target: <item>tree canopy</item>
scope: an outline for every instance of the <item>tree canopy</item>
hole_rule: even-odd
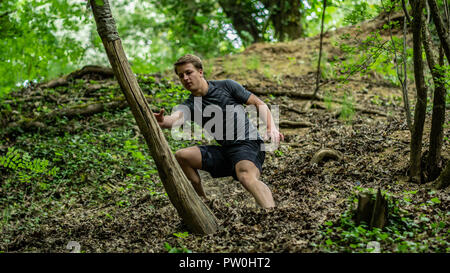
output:
[[[192,52],[206,58],[237,52],[255,42],[273,42],[290,40],[319,33],[321,1],[237,0],[164,0],[160,1],[118,0],[111,3],[117,26],[134,71],[138,73],[161,71],[168,68],[176,58],[185,53]],[[0,96],[6,94],[14,87],[51,79],[87,64],[107,64],[106,55],[102,53],[101,41],[95,31],[95,27],[89,7],[84,0],[33,0],[25,1],[5,0],[0,3],[0,42],[3,49],[0,53],[1,67]],[[325,23],[328,29],[365,20],[376,15],[376,1],[333,0],[329,2]]]

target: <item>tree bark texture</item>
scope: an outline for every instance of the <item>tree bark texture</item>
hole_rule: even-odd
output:
[[[444,83],[444,75],[438,70],[436,70],[437,63],[437,58],[434,53],[436,51],[433,46],[430,33],[427,25],[424,25],[422,30],[423,38],[423,43],[428,65],[431,72],[435,88],[433,101],[432,122],[430,134],[430,146],[427,161],[427,181],[434,181],[439,175],[439,169],[438,165],[441,154],[441,149],[443,141],[443,125],[445,121],[445,105],[446,89]],[[443,66],[443,56],[441,55],[439,59],[439,64]]]
[[[170,149],[161,129],[157,123],[155,118],[133,73],[124,52],[111,12],[109,4],[107,0],[90,0],[91,5],[97,26],[97,30],[103,42],[107,54],[115,75],[131,109],[140,130],[146,141],[157,167],[159,175],[171,202],[175,207],[179,215],[191,231],[195,233],[205,234],[214,233],[218,228],[217,220],[210,210],[206,207],[197,194],[180,167]]]
[[[419,0],[415,1],[411,1],[413,16],[412,26],[413,36],[413,49],[414,71],[417,97],[416,100],[416,104],[414,116],[414,122],[411,135],[410,170],[410,179],[414,182],[421,183],[422,170],[421,169],[421,157],[423,136],[423,132],[426,114],[427,96],[427,90],[424,77],[424,68],[422,56],[422,28],[423,24],[422,19],[422,15],[424,4],[424,0]]]

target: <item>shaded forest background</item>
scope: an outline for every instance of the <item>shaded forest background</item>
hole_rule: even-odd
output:
[[[188,96],[172,74],[172,63],[182,54],[193,53],[205,59],[205,71],[208,79],[235,79],[269,104],[281,106],[280,126],[287,142],[267,157],[263,177],[273,191],[278,206],[276,211],[265,211],[254,207],[250,197],[235,182],[223,179],[218,182],[202,173],[206,190],[212,197],[208,206],[220,220],[222,228],[217,234],[202,236],[190,234],[170,204],[153,162],[111,70],[90,9],[85,1],[5,1],[0,3],[0,40],[4,49],[0,54],[2,76],[0,80],[0,175],[1,251],[65,252],[67,241],[76,240],[86,252],[125,251],[168,252],[284,252],[371,252],[370,243],[379,242],[383,252],[448,252],[449,214],[448,180],[442,180],[448,160],[449,129],[448,108],[450,104],[448,55],[427,1],[327,1],[325,14],[323,1],[215,1],[211,0],[111,1],[112,10],[124,48],[141,87],[153,110],[163,108],[170,110]],[[380,188],[388,200],[390,216],[385,228],[374,228],[355,222],[355,212],[360,192],[374,192]],[[165,132],[171,151],[208,141],[178,141]],[[448,2],[430,1],[437,3],[448,36]],[[316,157],[325,147],[332,153]],[[417,64],[420,56],[422,76],[418,75]],[[420,144],[413,146],[415,135],[420,137]],[[443,116],[435,122],[438,108]],[[423,123],[418,122],[419,113],[423,113]],[[418,151],[418,158],[413,157],[411,151]],[[419,133],[412,126],[423,127]],[[417,44],[417,32],[422,40]]]
[[[240,52],[254,42],[274,42],[314,35],[320,32],[321,1],[222,1],[210,0],[188,1],[167,0],[161,1],[136,1],[120,0],[111,2],[111,7],[128,57],[135,73],[149,73],[161,71],[170,67],[178,57],[189,52],[207,58]],[[0,36],[3,49],[0,54],[2,63],[1,69],[2,77],[0,82],[2,95],[16,86],[46,81],[71,72],[85,65],[109,65],[100,38],[97,34],[92,14],[85,0],[57,1],[17,1],[7,0],[0,3]],[[329,7],[325,19],[326,30],[358,22],[375,16],[379,8],[374,1],[334,1]]]

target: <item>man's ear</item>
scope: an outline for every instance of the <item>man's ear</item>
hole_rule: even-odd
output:
[[[201,76],[205,76],[203,74],[203,69],[198,69],[198,73],[199,72]]]

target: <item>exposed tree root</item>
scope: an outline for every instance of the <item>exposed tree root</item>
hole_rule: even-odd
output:
[[[107,81],[109,82],[94,84],[88,84],[86,88],[85,96],[89,96],[93,93],[103,88],[107,88],[111,86],[117,85],[118,89],[119,88],[118,83],[115,81]]]
[[[15,104],[23,102],[27,102],[37,100],[42,100],[43,96],[35,96],[31,97],[21,98],[16,98],[12,100],[6,100],[2,101],[2,103],[7,104]]]
[[[95,74],[100,76],[103,78],[113,78],[114,74],[112,69],[108,67],[104,67],[92,65],[88,65],[79,70],[77,70],[69,74],[57,79],[52,80],[46,83],[40,84],[39,87],[42,88],[55,88],[55,87],[68,85],[69,82],[74,79],[78,79],[88,74]]]
[[[343,156],[341,152],[335,150],[329,149],[322,149],[317,152],[314,155],[311,160],[312,165],[313,164],[317,164],[326,159],[332,159],[340,161],[343,159]]]
[[[300,114],[305,114],[306,112],[307,111],[300,110],[296,108],[294,108],[284,104],[279,105],[283,108],[287,109],[286,110]]]
[[[305,121],[292,121],[282,120],[281,122],[280,120],[279,127],[282,128],[299,128],[312,127],[313,125],[312,123]]]

